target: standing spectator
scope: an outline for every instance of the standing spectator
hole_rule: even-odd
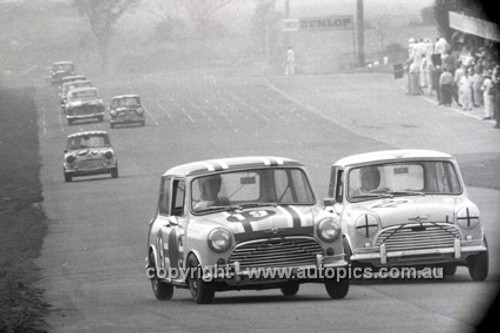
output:
[[[289,47],[288,48],[286,58],[286,62],[285,75],[295,75],[295,55],[293,50],[291,46]]]
[[[410,65],[409,70],[410,90],[410,94],[413,95],[419,95],[421,87],[420,89],[419,79],[420,75],[419,71],[419,67],[415,61],[413,61]]]
[[[472,78],[470,74],[470,69],[466,69],[462,77],[459,82],[459,88],[461,92],[462,100],[462,107],[464,111],[472,111],[473,102],[472,101]]]
[[[434,66],[432,62],[431,63],[431,71],[432,75],[431,86],[432,90],[435,90],[436,92],[437,97],[438,105],[442,105],[441,95],[440,82],[439,84],[441,73],[442,75],[442,70],[441,66]]]
[[[423,93],[430,90],[430,81],[427,79],[429,78],[428,71],[429,62],[427,56],[423,53],[420,69],[419,84],[420,82],[420,93]]]
[[[492,79],[491,74],[488,70],[484,74],[484,80],[481,89],[483,91],[484,109],[484,120],[491,120],[494,115],[494,98],[493,83]]]
[[[442,105],[447,106],[451,106],[452,100],[452,92],[454,88],[454,79],[452,73],[446,68],[445,68],[439,79],[439,87],[441,91],[440,95],[441,97],[441,101]]]
[[[438,38],[435,44],[434,52],[438,54],[441,54],[442,58],[444,57],[449,50],[449,46],[448,43],[444,37],[439,37],[441,38]]]
[[[483,83],[484,78],[481,72],[481,66],[482,65],[478,64],[474,67],[472,78],[473,90],[473,103],[474,107],[479,107],[483,106],[483,95],[481,89],[481,87]]]
[[[494,91],[493,95],[494,109],[494,117],[496,122],[494,126],[496,128],[500,128],[500,66],[498,65],[497,64],[494,68],[492,76],[492,80]]]
[[[469,46],[464,46],[460,55],[458,61],[467,68],[471,67],[474,63],[474,58],[472,54]]]
[[[455,84],[456,89],[454,91],[454,95],[453,95],[456,102],[459,107],[462,107],[463,103],[462,98],[462,92],[460,89],[460,82],[462,78],[465,74],[466,70],[465,66],[459,63],[459,67],[455,72],[454,76]]]
[[[447,50],[445,54],[442,59],[443,67],[446,67],[454,76],[455,71],[457,67],[457,63],[456,58],[452,55],[450,50]]]

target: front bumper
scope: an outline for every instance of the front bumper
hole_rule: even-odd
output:
[[[115,164],[111,165],[106,165],[98,168],[86,169],[66,169],[65,168],[64,173],[72,176],[87,176],[92,175],[107,174],[117,167],[117,166],[118,165]]]
[[[70,121],[78,120],[91,119],[104,117],[104,113],[96,112],[95,113],[83,114],[75,115],[71,115],[67,114],[66,116],[67,120],[72,120]]]
[[[468,256],[487,251],[487,247],[483,240],[469,241],[461,241],[455,238],[454,247],[447,247],[427,249],[414,249],[395,251],[388,251],[383,243],[377,247],[363,248],[355,249],[351,257],[351,261],[372,264],[376,266],[404,265],[419,264],[435,264],[449,262],[457,262],[464,261]]]
[[[347,269],[348,263],[345,259],[344,255],[325,256],[319,253],[316,257],[316,265],[306,265],[275,267],[263,267],[241,268],[239,262],[235,262],[229,265],[219,266],[207,266],[204,270],[203,274],[204,278],[217,282],[222,281],[232,284],[240,284],[238,285],[252,284],[273,283],[291,280],[316,280],[336,274],[334,272],[326,273],[324,271],[335,269]]]

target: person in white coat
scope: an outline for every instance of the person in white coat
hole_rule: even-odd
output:
[[[473,103],[472,93],[473,86],[473,82],[472,77],[470,74],[470,70],[468,69],[464,71],[464,75],[460,78],[459,85],[460,93],[462,101],[462,107],[464,111],[472,111]]]
[[[295,54],[293,49],[291,48],[293,47],[289,47],[287,51],[286,60],[285,76],[286,75],[295,75]]]
[[[493,86],[493,82],[491,77],[491,73],[487,70],[484,74],[484,80],[481,89],[483,91],[484,113],[484,120],[489,120],[493,118],[494,114],[494,103]]]

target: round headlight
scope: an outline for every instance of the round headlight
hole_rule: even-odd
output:
[[[66,157],[66,161],[71,164],[72,163],[76,160],[76,157],[72,155],[70,155]]]
[[[104,155],[107,159],[111,159],[113,157],[113,153],[110,151],[106,151],[104,154]]]
[[[375,233],[378,229],[378,223],[377,219],[374,215],[368,214],[362,214],[356,221],[355,227],[357,232],[361,235],[368,238],[369,237]]]
[[[118,114],[117,113],[115,110],[111,110],[110,113],[111,116],[114,117]]]
[[[332,218],[325,218],[319,222],[317,230],[318,237],[325,242],[332,242],[339,238],[340,234],[340,229],[338,223]]]
[[[208,244],[211,250],[215,252],[223,252],[227,250],[231,247],[232,243],[232,240],[230,232],[224,229],[222,229],[218,228],[211,231],[208,236]]]
[[[138,108],[136,111],[138,115],[142,115],[144,113],[144,109],[142,108]]]

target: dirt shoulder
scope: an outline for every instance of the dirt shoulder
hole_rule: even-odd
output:
[[[6,89],[0,88],[0,231],[0,332],[43,332],[49,330],[43,318],[49,306],[43,299],[43,291],[35,286],[39,276],[39,271],[35,264],[35,260],[39,255],[47,227],[47,220],[40,206],[42,199],[42,188],[39,180],[40,164],[36,105],[34,99],[35,90],[30,88]]]

